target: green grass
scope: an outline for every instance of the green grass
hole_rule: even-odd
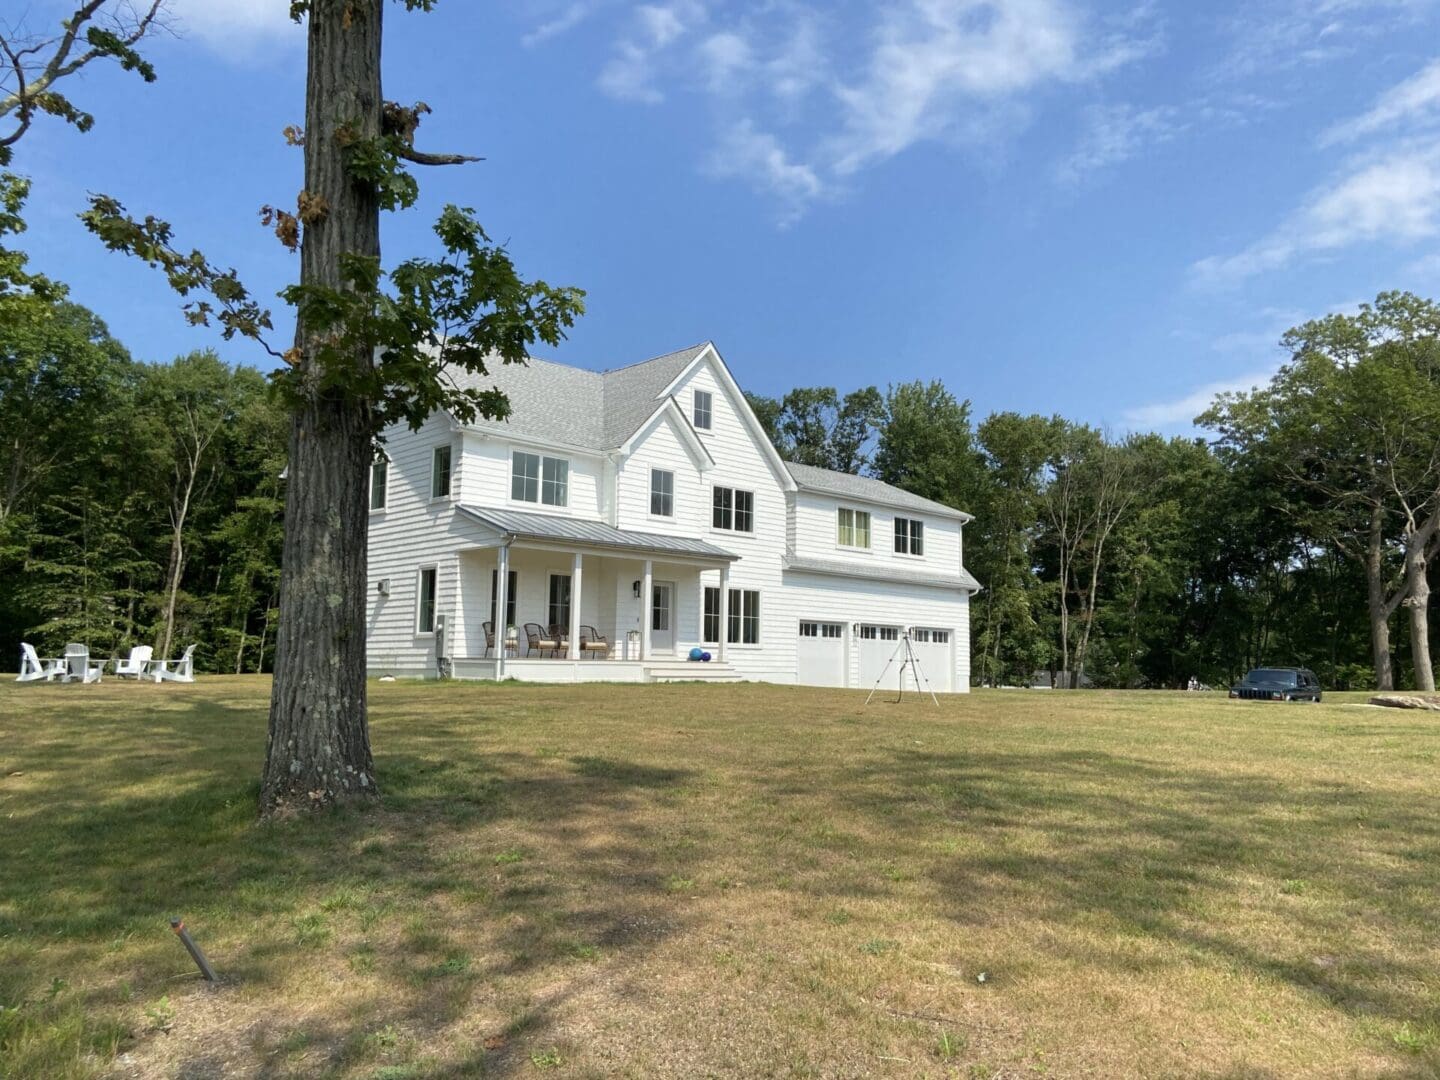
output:
[[[1321,706],[1254,705],[1200,695],[983,692],[935,707],[915,699],[862,708],[863,694],[751,686],[570,687],[373,684],[371,717],[384,805],[267,827],[253,821],[269,682],[214,677],[189,686],[0,687],[0,1077],[268,1075],[273,1077],[634,1076],[990,1076],[1418,1077],[1440,1075],[1440,717],[1353,707],[1343,694]],[[180,914],[225,980],[217,991],[204,988],[166,920]]]

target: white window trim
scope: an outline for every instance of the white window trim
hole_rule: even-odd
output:
[[[435,634],[433,628],[429,631],[420,630],[421,603],[423,592],[423,583],[424,575],[427,570],[435,572],[435,594],[433,604],[432,621],[439,612],[439,585],[438,564],[431,563],[418,566],[416,570],[414,608],[412,627],[416,638],[433,638]]]
[[[367,503],[370,507],[369,514],[384,514],[389,508],[389,485],[390,473],[393,463],[388,454],[381,453],[372,463],[367,488]],[[385,499],[384,505],[377,507],[373,506],[374,488],[374,467],[382,461],[386,464],[385,474],[386,478],[384,491]]]
[[[714,402],[715,396],[714,391],[698,387],[692,387],[692,394],[690,420],[693,427],[698,431],[714,431]],[[706,411],[708,422],[703,426],[698,423],[698,397],[701,393],[707,397],[707,407]]]
[[[834,524],[834,546],[836,551],[854,553],[859,552],[874,553],[875,517],[871,511],[849,506],[838,505],[835,509]],[[844,544],[840,540],[840,513],[847,510],[854,514],[866,514],[868,526],[867,531],[868,544],[862,546],[857,544],[853,545]],[[893,536],[891,545],[893,548]]]
[[[727,611],[725,590],[718,585],[707,585],[702,581],[699,592],[699,633],[701,645],[720,646],[724,640],[726,632]],[[705,624],[706,614],[705,607],[706,595],[709,589],[713,589],[720,594],[719,599],[720,608],[718,614],[719,632],[713,640],[705,639]]]
[[[650,466],[647,476],[648,486],[646,490],[646,497],[647,517],[658,522],[667,522],[674,523],[677,519],[676,509],[677,497],[677,475],[676,470]],[[671,478],[671,513],[667,515],[655,513],[653,507],[654,485],[654,477],[655,473],[668,473]]]
[[[753,538],[758,536],[757,524],[759,516],[756,497],[757,493],[754,489],[742,488],[726,483],[713,483],[710,488],[710,498],[706,510],[708,531],[713,534],[726,537]],[[714,526],[714,493],[716,489],[723,489],[732,491],[731,517],[732,527],[728,529]],[[751,508],[752,528],[748,532],[733,528],[735,517],[735,507],[733,495],[736,491],[748,493],[751,497]]]
[[[430,456],[429,497],[428,501],[433,503],[451,501],[456,497],[456,459],[453,443],[445,443],[431,447],[432,451]],[[436,459],[438,452],[443,449],[449,449],[449,464],[448,487],[447,493],[442,495],[434,495],[436,478]]]
[[[891,554],[899,558],[915,561],[922,561],[926,558],[925,549],[928,544],[930,530],[927,520],[896,513],[891,519],[890,535],[891,539]],[[912,524],[917,523],[921,524],[922,548],[921,553],[917,555],[909,551],[901,552],[894,550],[894,524],[896,520],[905,520]],[[907,549],[909,544],[909,534],[907,528]]]
[[[546,571],[546,590],[542,602],[547,621],[550,613],[550,599],[553,587],[553,578],[565,578],[570,579],[570,606],[573,612],[577,599],[574,592],[573,574],[570,569],[552,568]],[[569,633],[569,620],[565,624],[565,634]],[[548,633],[549,624],[548,620],[545,627]],[[517,604],[517,618],[519,618],[519,609]]]
[[[764,590],[758,588],[730,585],[727,593],[722,594],[722,620],[721,631],[725,639],[725,647],[729,649],[758,650],[764,647],[764,615],[767,604],[764,595]],[[754,593],[757,598],[758,609],[756,613],[757,640],[752,643],[743,642],[743,597],[744,593]],[[729,624],[729,594],[737,594],[741,596],[741,640],[732,641],[728,640]]]
[[[541,449],[528,450],[511,448],[509,456],[509,468],[506,480],[507,505],[538,508],[538,512],[570,511],[569,497],[573,492],[573,459],[559,454],[547,453]],[[539,465],[536,481],[536,499],[533,501],[514,498],[515,459],[520,453],[537,458]],[[566,466],[565,501],[562,505],[543,502],[544,484],[544,463],[547,458],[564,462]]]

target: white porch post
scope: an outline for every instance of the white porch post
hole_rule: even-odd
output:
[[[726,662],[726,641],[728,634],[728,604],[729,563],[721,566],[719,579],[720,597],[720,629],[716,655],[719,662]]]
[[[497,656],[496,675],[497,681],[503,680],[506,655],[507,634],[508,628],[506,617],[508,601],[508,562],[509,550],[508,545],[502,545],[498,550],[497,571],[495,593],[495,609],[494,628]]]
[[[644,563],[641,603],[641,640],[640,659],[645,662],[650,658],[651,648],[651,606],[653,602],[653,560],[647,559]]]
[[[582,584],[582,574],[583,556],[577,552],[573,554],[570,599],[569,638],[567,656],[571,661],[579,659]]]

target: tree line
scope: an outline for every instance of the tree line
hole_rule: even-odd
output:
[[[1183,687],[1192,679],[1221,686],[1255,665],[1309,666],[1332,688],[1434,688],[1429,621],[1429,563],[1440,543],[1440,308],[1408,293],[1386,293],[1354,315],[1335,315],[1297,327],[1282,339],[1291,358],[1264,388],[1220,396],[1199,420],[1207,435],[1168,438],[1152,433],[1113,434],[1061,417],[998,412],[976,421],[971,406],[939,382],[913,382],[840,394],[833,388],[798,388],[778,398],[753,396],[751,403],[782,455],[807,464],[867,474],[975,515],[965,534],[966,563],[985,587],[971,605],[973,677],[987,685],[1024,685],[1039,677],[1061,686]]]

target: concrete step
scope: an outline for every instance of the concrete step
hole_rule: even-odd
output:
[[[742,676],[730,665],[714,661],[708,663],[683,660],[645,662],[646,681],[655,682],[702,681],[711,682],[742,682]]]

